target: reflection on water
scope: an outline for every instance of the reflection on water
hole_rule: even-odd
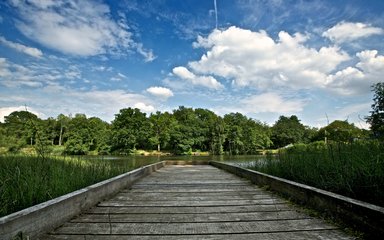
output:
[[[111,161],[112,164],[118,164],[122,166],[129,166],[134,168],[146,165],[165,160],[188,160],[211,161],[221,161],[238,166],[246,168],[265,163],[268,158],[264,155],[222,155],[200,156],[113,156],[110,155],[106,156],[86,156],[85,158],[90,160],[95,159],[99,159],[107,161]]]

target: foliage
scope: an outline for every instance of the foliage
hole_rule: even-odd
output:
[[[224,154],[257,154],[261,151],[273,147],[278,148],[283,147],[291,143],[308,143],[314,140],[323,140],[325,129],[319,130],[302,125],[299,119],[294,115],[290,117],[280,116],[279,120],[271,128],[266,124],[248,117],[240,113],[229,113],[222,117],[209,110],[200,108],[194,109],[181,106],[171,113],[167,112],[158,112],[147,115],[138,109],[129,108],[121,109],[112,122],[107,123],[96,117],[88,117],[83,114],[78,114],[66,116],[61,114],[56,117],[43,120],[33,114],[26,111],[15,112],[6,117],[6,123],[0,123],[0,147],[7,152],[19,152],[26,147],[33,147],[38,155],[45,156],[49,154],[89,155],[104,154],[134,154],[137,149],[154,150],[172,152],[176,154],[191,154],[195,152],[208,152],[219,155]],[[329,139],[340,141],[345,141],[367,135],[367,133],[343,121],[336,121],[325,128]],[[348,136],[338,136],[342,133],[348,133]]]
[[[120,110],[120,112],[116,115],[115,119],[112,123],[111,148],[112,152],[121,153],[127,154],[134,150],[138,147],[143,148],[146,146],[146,141],[149,137],[150,129],[150,121],[146,118],[146,114],[141,112],[139,109],[126,108]]]
[[[372,111],[370,111],[370,115],[366,118],[368,123],[371,125],[371,129],[375,137],[383,140],[384,138],[384,82],[380,82],[372,86],[372,89],[374,93],[374,97],[373,99],[374,103],[371,105],[372,109]]]
[[[272,130],[272,134],[271,139],[275,147],[283,147],[289,145],[289,144],[300,143],[304,142],[304,138],[306,130],[305,125],[301,124],[299,119],[294,114],[290,117],[280,116],[277,122],[273,125]]]
[[[384,143],[377,141],[366,141],[355,141],[350,143],[338,142],[327,144],[323,141],[314,142],[310,144],[299,144],[279,151],[279,160],[270,160],[255,166],[256,170],[312,186],[320,188],[354,198],[384,206]]]
[[[325,139],[333,141],[342,142],[347,142],[352,141],[355,139],[359,139],[364,138],[365,134],[364,131],[358,128],[352,124],[347,121],[336,120],[331,123],[325,127],[320,129],[317,134],[315,138],[317,140],[323,140]]]
[[[131,161],[125,164],[116,164],[113,162],[94,159],[90,160],[78,158],[46,158],[26,156],[9,155],[7,156],[0,156],[0,217],[22,209],[51,199],[79,189],[109,178],[149,163],[146,162],[135,162]]]

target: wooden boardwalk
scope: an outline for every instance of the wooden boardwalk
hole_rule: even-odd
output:
[[[52,232],[42,237],[42,239],[168,239],[277,239],[354,239],[335,227],[321,220],[313,218],[301,212],[281,198],[259,188],[248,181],[231,174],[208,165],[169,165],[147,177],[143,178],[130,188],[122,191],[111,199],[100,203],[96,206],[78,217],[66,223]]]

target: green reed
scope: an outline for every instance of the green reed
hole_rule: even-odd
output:
[[[319,142],[306,145],[300,144],[290,148],[280,150],[278,160],[268,160],[260,164],[256,164],[253,169],[273,175],[309,185],[326,190],[379,205],[384,206],[384,143],[377,141],[358,141],[351,143],[334,143],[326,144]]]
[[[148,163],[135,162],[135,164],[129,161],[117,164],[114,161],[76,158],[50,157],[46,158],[42,158],[34,156],[7,156],[0,156],[0,217],[40,203],[65,194],[104,180],[128,171]]]

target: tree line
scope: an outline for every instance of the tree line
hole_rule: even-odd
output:
[[[189,154],[196,151],[207,151],[213,154],[255,154],[264,149],[278,148],[297,143],[309,143],[315,141],[342,141],[346,142],[369,137],[370,131],[360,129],[346,121],[336,120],[324,128],[318,129],[303,125],[297,116],[280,116],[273,126],[268,125],[239,113],[233,113],[227,114],[222,117],[209,110],[200,108],[193,109],[182,106],[171,112],[157,112],[148,115],[136,108],[124,108],[119,111],[112,122],[108,123],[96,117],[88,117],[84,114],[77,114],[73,116],[68,116],[61,114],[55,118],[41,119],[31,112],[25,111],[16,111],[5,117],[4,123],[0,123],[0,146],[10,152],[16,152],[22,148],[30,146],[39,147],[46,149],[50,146],[61,146],[65,154],[129,154],[138,149],[166,151],[178,154]]]
[[[213,154],[255,154],[264,149],[279,148],[292,144],[324,141],[350,142],[355,140],[372,138],[384,140],[384,83],[380,82],[372,85],[373,97],[372,109],[366,119],[371,126],[371,131],[360,129],[347,121],[337,120],[320,129],[303,125],[297,116],[280,116],[273,126],[268,125],[239,113],[229,113],[222,117],[209,110],[200,108],[193,109],[182,106],[171,112],[158,112],[148,115],[135,108],[124,108],[119,111],[112,122],[108,123],[96,117],[88,117],[84,114],[79,114],[67,116],[61,114],[55,118],[41,119],[31,112],[25,111],[15,111],[4,118],[4,123],[0,123],[0,152],[16,152],[27,146],[34,146],[38,153],[43,153],[51,150],[50,146],[56,146],[62,148],[65,154],[86,154],[90,153],[105,154],[129,154],[138,149],[168,151],[178,154],[188,154],[194,151],[207,151]]]

